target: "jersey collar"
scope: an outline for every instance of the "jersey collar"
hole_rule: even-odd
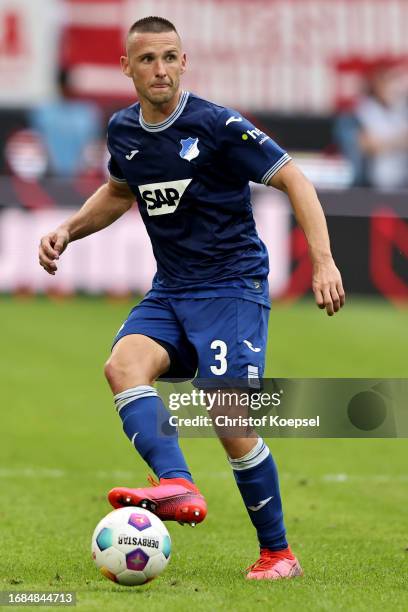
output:
[[[183,91],[177,106],[171,115],[165,120],[161,122],[157,123],[148,123],[143,119],[141,106],[139,112],[139,121],[142,128],[149,132],[157,132],[165,130],[173,124],[183,112],[189,96],[189,92]]]

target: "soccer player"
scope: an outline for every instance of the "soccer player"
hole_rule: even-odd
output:
[[[286,192],[307,239],[313,267],[313,289],[317,305],[332,316],[345,303],[341,277],[333,261],[325,219],[314,189],[283,149],[236,111],[213,103],[181,89],[180,78],[186,68],[186,56],[174,24],[160,17],[147,17],[134,23],[127,34],[126,56],[121,57],[122,72],[133,80],[139,102],[114,114],[108,126],[109,178],[70,219],[41,239],[39,257],[42,267],[54,276],[60,255],[71,242],[103,229],[124,214],[136,200],[151,241],[158,268],[151,290],[131,312],[117,335],[105,371],[125,433],[159,479],[159,483],[150,478],[150,488],[116,488],[108,493],[112,506],[139,505],[152,509],[161,519],[196,524],[206,518],[206,503],[193,479],[178,442],[177,429],[169,427],[169,415],[153,384],[158,378],[195,378],[220,389],[233,379],[248,388],[263,376],[269,309],[267,252],[256,231],[251,208],[249,181],[259,182]],[[260,557],[248,570],[247,579],[279,579],[302,575],[302,570],[286,539],[277,471],[272,455],[263,440],[255,435],[221,437],[234,476],[260,544]],[[167,426],[169,435],[157,434]]]

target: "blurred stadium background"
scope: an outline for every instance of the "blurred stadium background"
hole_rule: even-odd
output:
[[[39,237],[81,204],[106,177],[105,127],[114,110],[135,100],[131,82],[121,74],[118,62],[126,29],[137,17],[158,13],[176,22],[190,60],[184,88],[243,112],[289,151],[318,188],[329,222],[334,251],[349,294],[380,295],[398,304],[408,301],[408,278],[406,260],[408,255],[407,194],[408,178],[380,190],[361,177],[356,156],[356,130],[347,123],[365,92],[367,80],[375,67],[393,67],[406,113],[408,40],[408,3],[404,0],[290,0],[205,0],[173,0],[0,0],[0,281],[0,293],[76,293],[125,295],[131,292],[142,293],[147,290],[154,270],[152,253],[136,210],[106,231],[69,249],[56,278],[48,277],[37,265],[36,251]],[[286,201],[278,192],[254,186],[254,206],[259,230],[270,250],[272,295],[276,298],[298,298],[310,289],[310,266],[302,233],[295,227]]]

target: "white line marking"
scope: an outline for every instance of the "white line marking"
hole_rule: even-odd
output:
[[[135,472],[114,470],[110,471],[106,470],[92,470],[88,471],[80,469],[65,470],[56,468],[40,468],[29,466],[19,468],[0,468],[0,478],[49,478],[53,479],[73,476],[84,475],[89,478],[128,480],[134,481],[137,477]],[[408,482],[408,474],[391,475],[389,474],[355,474],[337,473],[325,474],[315,477],[299,473],[298,474],[283,472],[280,475],[280,480],[294,480],[302,478],[306,478],[310,484],[321,482],[328,484],[363,482],[377,483]],[[193,473],[197,479],[233,479],[232,470],[222,470],[211,473],[198,471]]]
[[[65,476],[65,471],[59,469],[37,468],[29,467],[24,468],[9,468],[11,469],[4,468],[0,468],[0,478],[59,478]]]

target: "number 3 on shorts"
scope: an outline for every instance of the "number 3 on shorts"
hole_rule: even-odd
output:
[[[223,375],[227,370],[227,362],[226,358],[227,354],[227,346],[225,342],[217,339],[212,341],[210,348],[214,350],[220,351],[214,355],[214,359],[219,362],[219,365],[212,365],[210,368],[211,372],[216,375]]]

